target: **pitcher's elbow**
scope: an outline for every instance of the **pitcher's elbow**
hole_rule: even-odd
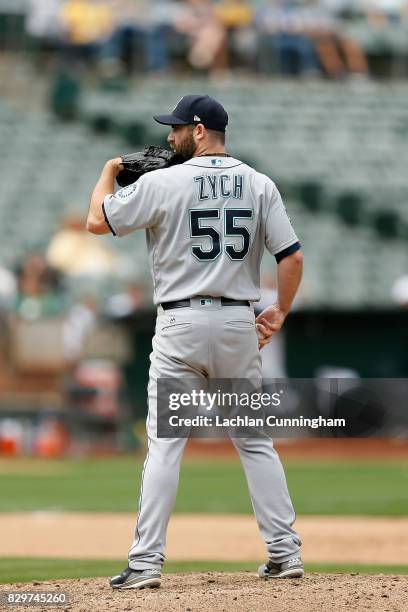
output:
[[[302,251],[298,250],[283,259],[282,262],[284,262],[285,267],[289,266],[294,269],[297,269],[302,270],[303,266],[303,256]]]
[[[298,250],[294,253],[293,253],[291,257],[294,264],[295,263],[298,267],[302,268],[303,266],[303,261],[304,259],[303,254],[301,250]]]
[[[98,234],[99,232],[99,224],[94,221],[91,217],[88,217],[86,223],[86,230],[91,233],[94,234]]]

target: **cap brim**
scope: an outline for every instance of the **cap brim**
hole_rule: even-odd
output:
[[[188,121],[183,120],[180,118],[174,115],[170,114],[165,114],[161,115],[157,115],[153,116],[154,120],[159,123],[165,125],[188,125]]]

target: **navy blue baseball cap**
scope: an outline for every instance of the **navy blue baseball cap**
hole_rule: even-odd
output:
[[[200,123],[209,129],[225,133],[228,122],[228,115],[223,106],[215,99],[207,95],[186,95],[179,101],[174,109],[170,114],[156,115],[153,118],[159,123],[165,125],[196,125]]]

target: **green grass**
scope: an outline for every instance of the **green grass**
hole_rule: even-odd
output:
[[[142,464],[139,458],[126,457],[95,460],[69,460],[51,463],[29,462],[29,472],[18,471],[18,463],[2,461],[0,477],[0,511],[64,510],[69,511],[136,511],[138,503],[139,482]],[[298,514],[402,516],[407,514],[408,502],[408,462],[339,462],[323,460],[324,462],[291,461],[284,464],[292,498]],[[190,460],[183,463],[179,493],[175,511],[197,513],[252,513],[243,471],[238,460]],[[10,473],[5,473],[8,465]]]
[[[0,583],[29,582],[35,580],[63,579],[108,576],[114,575],[123,569],[124,560],[66,560],[42,558],[41,559],[29,558],[22,559],[16,558],[0,558]],[[165,568],[165,573],[184,572],[217,571],[249,571],[255,573],[257,565],[248,563],[200,561],[201,562],[167,562]],[[370,573],[408,574],[408,565],[402,566],[360,565],[351,564],[345,565],[327,564],[323,565],[309,564],[305,566],[307,572],[332,573],[339,573],[358,572],[363,574]]]

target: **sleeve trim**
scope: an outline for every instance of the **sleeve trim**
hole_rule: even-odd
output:
[[[301,245],[299,241],[298,241],[293,244],[277,253],[275,255],[276,262],[279,264],[283,259],[290,255],[291,255],[300,249]]]
[[[274,256],[293,244],[295,244],[299,240],[297,236],[293,233],[292,237],[284,242],[281,243],[278,247],[274,249],[269,251]]]
[[[105,208],[105,202],[103,202],[102,205],[102,209],[105,220],[110,230],[114,236],[118,236],[117,235],[112,226],[108,218]]]

